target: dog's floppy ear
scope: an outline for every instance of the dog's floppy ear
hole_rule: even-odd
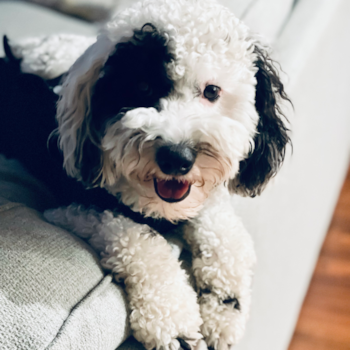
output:
[[[270,178],[276,174],[284,160],[286,147],[290,140],[288,133],[288,129],[285,124],[286,119],[282,112],[280,105],[282,100],[290,101],[286,94],[273,60],[269,57],[265,49],[256,45],[254,51],[256,58],[255,64],[258,69],[255,76],[257,80],[255,102],[255,106],[259,116],[257,128],[257,132],[254,138],[254,144],[247,158],[240,162],[240,168],[236,178],[230,181],[229,186],[230,190],[239,194],[253,197],[260,194],[265,187]]]
[[[64,166],[68,175],[75,178],[83,183],[87,187],[93,187],[101,183],[103,155],[100,144],[100,132],[91,126],[92,119],[91,112],[91,98],[95,84],[99,78],[101,70],[106,59],[113,48],[109,39],[105,38],[101,38],[96,43],[89,47],[85,53],[74,63],[64,80],[57,107],[57,112],[58,130],[60,146],[62,150],[64,159]]]

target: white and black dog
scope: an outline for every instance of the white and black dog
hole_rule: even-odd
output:
[[[116,15],[104,28],[95,42],[77,59],[64,78],[57,109],[57,133],[64,169],[78,186],[83,185],[92,196],[80,196],[70,189],[74,187],[56,165],[51,165],[50,155],[43,155],[36,172],[59,197],[65,192],[74,197],[58,202],[65,204],[70,200],[99,206],[110,211],[85,210],[75,206],[50,211],[45,214],[49,220],[89,239],[90,243],[103,254],[102,264],[124,281],[131,309],[130,323],[135,337],[148,348],[177,350],[180,345],[194,347],[202,336],[209,347],[223,350],[236,343],[242,337],[249,311],[252,272],[255,256],[252,240],[233,211],[230,193],[251,196],[260,194],[269,179],[275,175],[284,159],[286,146],[290,140],[280,105],[281,101],[288,100],[276,69],[264,48],[246,26],[224,7],[211,0],[144,0]],[[192,252],[192,273],[195,278],[195,292],[162,234],[171,231],[183,236]],[[56,126],[51,119],[40,139],[39,153],[47,149],[43,144]],[[8,60],[13,65],[19,65],[7,46]],[[0,144],[0,151],[9,148],[10,137],[7,132],[7,141]],[[39,121],[25,121],[37,130],[45,115]],[[57,84],[47,80],[34,83],[38,86]],[[46,101],[55,101],[54,94],[48,89]],[[9,152],[10,156],[23,157],[23,151]],[[27,167],[33,168],[32,159],[27,155]],[[25,81],[39,78],[26,73]],[[33,73],[36,62],[26,70]]]

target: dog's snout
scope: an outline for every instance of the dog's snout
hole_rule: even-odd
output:
[[[196,159],[196,151],[186,145],[182,144],[167,144],[157,149],[156,156],[156,161],[161,170],[164,174],[171,175],[185,175],[191,170]]]

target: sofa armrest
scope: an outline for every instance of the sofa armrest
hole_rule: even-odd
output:
[[[69,349],[114,350],[129,335],[128,316],[124,291],[119,285],[113,283],[111,274],[106,276],[100,267],[97,257],[85,243],[67,232],[46,222],[40,213],[22,204],[8,202],[0,207],[0,335],[0,349],[11,349],[34,350],[42,349],[59,350]]]
[[[46,189],[29,175],[25,171],[17,162],[0,156],[0,330],[0,349],[37,350],[41,349],[60,350],[73,349],[114,350],[130,335],[127,306],[124,291],[121,286],[114,283],[111,275],[106,275],[100,266],[98,257],[85,242],[64,230],[47,223],[40,212],[34,209],[48,204],[52,199]]]

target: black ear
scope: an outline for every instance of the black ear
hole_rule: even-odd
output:
[[[266,51],[262,47],[255,46],[254,52],[256,53],[257,57],[255,64],[258,70],[255,76],[257,81],[256,89],[255,106],[260,118],[257,127],[257,132],[254,138],[254,146],[248,157],[240,162],[240,167],[238,175],[229,185],[229,189],[242,195],[254,197],[262,192],[270,178],[276,174],[283,162],[287,144],[291,142],[288,133],[288,129],[285,124],[286,119],[279,104],[283,100],[291,102],[286,94],[273,60],[269,57]]]

